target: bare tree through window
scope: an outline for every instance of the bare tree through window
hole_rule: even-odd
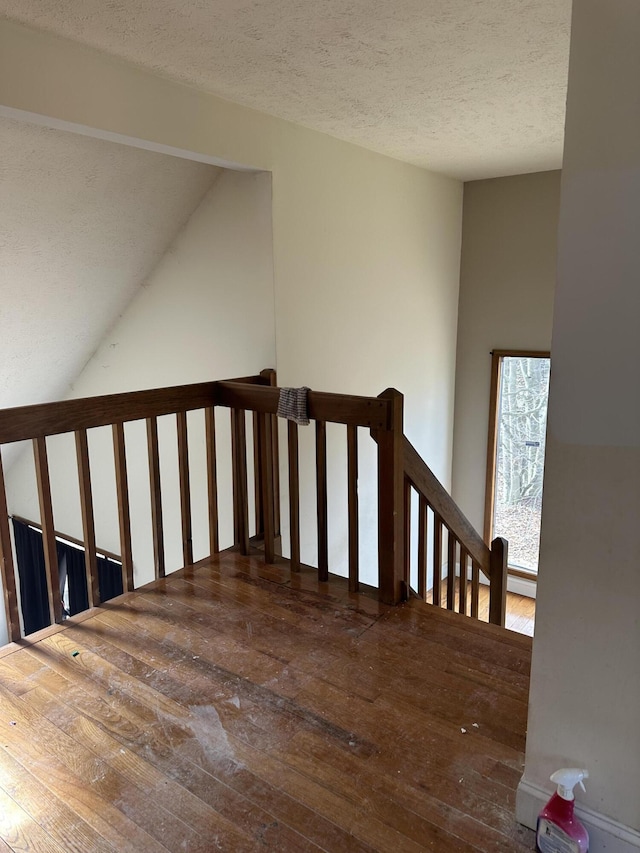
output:
[[[540,533],[550,362],[548,358],[515,356],[505,356],[502,360],[499,391],[493,525],[493,536],[505,536],[509,543],[509,563],[516,567],[537,572]]]

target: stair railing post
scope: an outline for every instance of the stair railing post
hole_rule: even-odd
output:
[[[390,400],[391,406],[390,428],[386,430],[376,430],[374,436],[378,446],[378,548],[379,570],[379,596],[381,601],[387,604],[395,605],[407,599],[408,591],[405,576],[404,554],[405,546],[404,507],[403,406],[403,395],[395,389],[391,388],[385,390],[378,398]]]
[[[498,536],[491,544],[490,565],[490,589],[489,622],[504,627],[506,619],[506,601],[508,570],[508,540]]]

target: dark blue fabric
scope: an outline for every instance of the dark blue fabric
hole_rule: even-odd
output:
[[[16,552],[21,604],[25,634],[30,634],[51,624],[48,599],[42,533],[12,518]]]
[[[122,568],[121,564],[111,559],[106,558],[98,558],[98,572],[101,601],[104,602],[123,593]]]
[[[42,532],[12,518],[13,523],[22,610],[25,634],[29,634],[51,624],[48,601]],[[69,603],[69,615],[74,615],[89,608],[84,549],[57,541],[56,545],[61,585],[60,598],[64,587],[64,577],[68,579]],[[104,602],[123,593],[122,568],[120,562],[104,557],[98,557],[97,564],[100,601]]]
[[[58,543],[58,558],[62,565],[61,559],[66,559],[69,588],[69,614],[74,615],[89,608],[89,602],[86,578],[85,551],[62,543]],[[100,601],[104,602],[123,593],[121,564],[105,557],[98,557],[97,561]]]
[[[88,609],[89,604],[86,577],[85,558],[85,551],[57,541],[57,550],[59,565],[62,575],[62,566],[66,565],[69,599],[69,615],[74,615]]]

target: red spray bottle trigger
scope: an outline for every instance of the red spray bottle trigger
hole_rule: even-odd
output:
[[[585,790],[583,781],[589,775],[587,770],[576,768],[564,768],[555,772],[550,778],[557,786],[557,790],[539,815],[537,829],[537,848],[540,853],[588,853],[589,839],[586,828],[574,815],[574,787],[578,784]]]

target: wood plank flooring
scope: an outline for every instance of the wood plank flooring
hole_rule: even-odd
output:
[[[265,569],[260,560],[226,552],[214,561],[180,572],[34,637],[32,642],[6,648],[0,658],[0,851],[203,853],[207,851],[279,851],[471,853],[475,851],[517,852],[535,850],[534,834],[514,823],[514,797],[523,762],[531,643],[528,638],[415,602],[396,608],[385,607],[366,594],[350,595],[342,579],[320,584],[310,571],[290,575],[287,564]]]
[[[534,598],[507,592],[506,615],[506,627],[510,630],[533,637],[535,624],[535,610],[536,602]],[[478,611],[480,621],[488,622],[489,614],[489,587],[481,583],[479,591],[479,606]],[[441,582],[441,602],[447,602],[447,583],[446,579]],[[455,604],[456,611],[458,609],[459,595],[459,581],[456,579]],[[467,592],[467,613],[471,613],[471,588]],[[427,600],[430,604],[432,600],[432,592],[430,588],[427,593]]]
[[[535,625],[536,599],[530,597],[508,592],[507,597],[506,627],[511,630],[533,637]]]

